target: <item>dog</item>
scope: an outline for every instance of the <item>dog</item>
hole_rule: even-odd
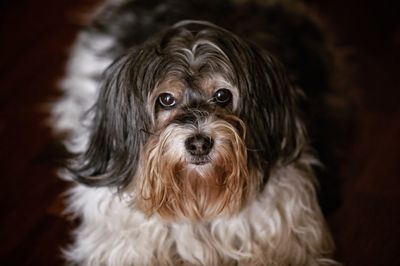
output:
[[[68,212],[81,220],[74,234],[74,242],[63,251],[67,261],[73,265],[337,265],[331,257],[335,247],[318,203],[314,170],[320,164],[308,138],[305,116],[300,103],[308,91],[324,85],[327,68],[323,54],[324,44],[317,26],[305,13],[294,8],[295,4],[273,2],[193,1],[164,1],[126,0],[105,3],[88,27],[80,33],[74,46],[62,86],[65,95],[53,106],[54,130],[68,134],[63,142],[72,156],[60,176],[74,183],[68,194]]]

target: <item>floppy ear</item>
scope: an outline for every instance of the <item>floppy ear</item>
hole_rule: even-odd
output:
[[[91,186],[101,186],[114,185],[118,187],[124,187],[135,174],[139,162],[140,152],[147,138],[146,133],[150,124],[150,118],[146,111],[146,106],[147,93],[154,84],[153,76],[147,75],[142,64],[150,55],[145,53],[141,50],[129,54],[119,59],[108,68],[104,74],[102,85],[97,102],[93,109],[95,114],[88,147],[85,153],[76,156],[70,163],[68,168],[78,182]]]
[[[251,144],[256,152],[267,160],[268,165],[271,165],[278,160],[283,163],[289,162],[297,157],[304,147],[305,143],[305,130],[302,123],[296,101],[296,94],[294,88],[292,87],[283,67],[279,61],[259,48],[252,44],[249,44],[247,53],[244,53],[245,61],[244,79],[239,79],[239,86],[243,88],[241,97],[242,101],[240,105],[242,109],[240,110],[241,116],[245,118],[248,126]]]

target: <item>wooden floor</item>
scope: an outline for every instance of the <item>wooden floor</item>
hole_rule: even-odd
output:
[[[69,0],[2,0],[0,4],[0,99],[0,211],[0,265],[60,265],[60,246],[68,242],[68,232],[72,226],[61,214],[62,208],[60,194],[67,186],[54,175],[62,151],[44,124],[48,115],[44,105],[57,95],[56,85],[62,74],[68,50],[78,29],[77,14],[88,9],[96,0],[73,1]],[[337,35],[338,44],[350,52],[349,60],[353,66],[349,75],[357,91],[358,99],[361,104],[354,126],[354,140],[348,153],[349,163],[341,167],[344,173],[341,195],[341,205],[327,217],[338,247],[337,258],[347,265],[400,265],[400,169],[400,116],[400,26],[398,16],[399,7],[390,1],[313,1],[309,1]]]

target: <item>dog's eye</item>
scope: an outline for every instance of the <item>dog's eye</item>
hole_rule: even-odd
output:
[[[229,103],[232,97],[232,96],[231,92],[227,89],[223,88],[216,91],[214,95],[215,102],[221,105],[225,105]]]
[[[175,106],[176,104],[176,100],[174,96],[172,94],[168,93],[163,93],[159,96],[158,100],[161,106],[166,108],[170,108]]]

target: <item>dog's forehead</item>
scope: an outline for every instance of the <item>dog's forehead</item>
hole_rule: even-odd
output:
[[[156,111],[158,116],[163,113],[163,110],[157,108],[157,102],[161,94],[166,93],[172,94],[176,101],[177,107],[190,106],[200,103],[210,103],[218,89],[229,89],[233,95],[231,107],[235,110],[238,104],[239,94],[235,69],[231,60],[229,51],[221,47],[221,42],[216,39],[215,32],[221,31],[217,28],[214,28],[209,25],[199,25],[199,28],[195,30],[183,27],[179,27],[167,32],[159,41],[159,49],[157,55],[159,59],[159,69],[154,74],[151,79],[156,81],[154,88],[148,92],[148,105],[149,111]]]

